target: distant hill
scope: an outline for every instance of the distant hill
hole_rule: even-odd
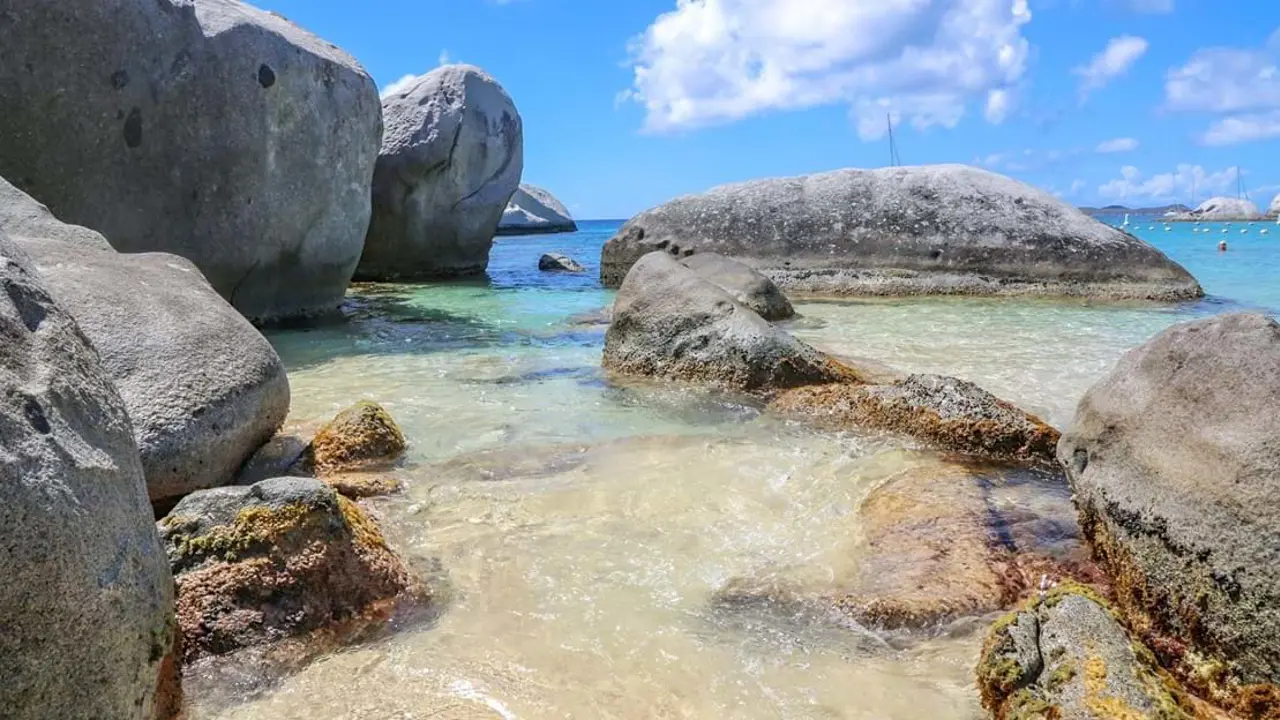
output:
[[[1127,213],[1135,215],[1157,215],[1162,216],[1170,212],[1187,213],[1192,209],[1182,203],[1163,206],[1153,207],[1131,208],[1120,205],[1110,205],[1099,208],[1089,207],[1080,207],[1081,212],[1091,215],[1110,215]]]

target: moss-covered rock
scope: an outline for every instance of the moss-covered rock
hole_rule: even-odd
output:
[[[885,385],[832,384],[802,387],[781,393],[770,406],[775,411],[814,420],[823,425],[881,430],[910,436],[941,450],[1000,460],[1038,464],[1052,464],[1059,433],[1043,421],[992,395],[974,384],[951,377],[932,375],[912,375],[903,380]]]
[[[1198,716],[1196,705],[1157,664],[1150,650],[1131,640],[1112,608],[1094,589],[1066,582],[997,621],[989,630],[976,671],[982,705],[998,720],[1188,720]]]
[[[304,454],[303,461],[321,477],[338,473],[386,468],[401,458],[407,448],[405,437],[396,422],[384,408],[375,402],[364,400],[342,411],[331,421],[318,431]]]
[[[300,634],[350,620],[376,618],[411,587],[407,570],[387,545],[373,520],[360,508],[319,480],[308,478],[276,478],[249,486],[221,488],[190,494],[158,525],[178,587],[178,613],[188,661],[205,654],[219,654]]]

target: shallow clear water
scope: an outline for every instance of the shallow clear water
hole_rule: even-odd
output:
[[[383,402],[401,422],[411,442],[406,493],[374,503],[395,545],[418,571],[432,579],[443,611],[435,619],[410,622],[387,637],[323,658],[277,684],[233,686],[198,671],[188,685],[197,718],[979,718],[971,671],[981,634],[971,632],[890,645],[853,631],[724,613],[709,601],[728,578],[785,570],[815,579],[840,577],[856,564],[857,505],[878,481],[922,459],[887,439],[819,433],[767,417],[751,402],[658,384],[608,384],[598,369],[604,328],[589,317],[612,301],[595,281],[600,247],[617,223],[585,223],[576,235],[500,239],[493,251],[489,280],[483,283],[363,288],[354,294],[349,324],[271,336],[291,372],[294,421],[314,422],[363,397]],[[800,303],[791,331],[827,350],[912,370],[961,375],[1064,426],[1079,396],[1127,350],[1175,321],[1243,307],[1280,308],[1280,234],[1229,235],[1230,252],[1217,253],[1221,233],[1137,229],[1202,278],[1211,299],[1178,307],[974,299]],[[584,277],[538,273],[536,259],[547,250],[566,252],[589,267]]]

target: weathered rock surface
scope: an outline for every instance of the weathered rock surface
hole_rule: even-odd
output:
[[[1055,486],[1040,478],[1003,476],[988,470],[933,460],[911,466],[886,478],[867,495],[855,516],[849,519],[848,544],[839,551],[853,560],[846,567],[834,564],[831,582],[796,581],[792,576],[735,578],[716,594],[716,602],[724,606],[769,605],[792,614],[851,620],[859,626],[879,630],[929,630],[961,618],[976,617],[1007,608],[1037,586],[1042,576],[1055,577],[1082,571],[1071,503],[1064,485]],[[1028,493],[1038,497],[1035,504],[1013,502]],[[997,499],[993,486],[1017,495]]]
[[[1076,494],[1083,529],[1116,587],[1117,602],[1129,625],[1144,637],[1166,665],[1197,685],[1197,689],[1226,706],[1271,691],[1274,713],[1280,709],[1280,500],[1280,325],[1263,315],[1235,313],[1173,327],[1122,358],[1113,372],[1087,392],[1057,450]]]
[[[1267,218],[1272,219],[1280,218],[1280,193],[1278,193],[1271,202],[1267,214]]]
[[[802,177],[756,181],[719,187],[699,195],[684,196],[634,217],[603,247],[601,277],[606,286],[618,287],[632,264],[645,254],[659,249],[679,256],[712,251],[734,258],[760,271],[785,290],[836,295],[965,294],[989,295],[1024,294],[1173,300],[1203,296],[1203,290],[1189,273],[1147,243],[1092,219],[1046,193],[1006,177],[970,167],[945,165],[840,171]]]
[[[342,411],[316,433],[303,456],[303,464],[321,475],[383,469],[400,460],[407,448],[407,442],[400,428],[388,412],[377,403],[365,400]]]
[[[1041,420],[994,396],[970,382],[946,376],[918,374],[888,385],[836,384],[796,388],[780,394],[769,407],[775,411],[814,420],[823,425],[881,430],[908,435],[938,449],[1006,461],[1050,464],[1053,460],[1060,433]]]
[[[286,372],[274,349],[259,332],[215,292],[191,261],[164,253],[118,254],[96,232],[59,222],[46,208],[0,179],[0,231],[7,232],[33,259],[51,293],[98,349],[102,364],[124,399],[140,452],[150,497],[158,503],[192,491],[232,483],[241,465],[277,430],[288,412],[290,397]]]
[[[608,370],[624,374],[702,382],[726,388],[747,391],[763,391],[820,383],[855,380],[856,373],[775,327],[721,289],[663,252],[649,254],[633,266],[616,297],[612,322],[606,335],[603,365]]]
[[[768,321],[784,320],[794,316],[794,309],[788,299],[771,280],[742,263],[715,253],[700,253],[685,258],[682,263],[730,294],[735,300],[749,308]]]
[[[523,234],[576,232],[578,228],[567,208],[554,196],[546,190],[526,183],[521,183],[505,209],[497,231],[497,235],[519,235]]]
[[[539,260],[539,270],[543,271],[558,272],[582,273],[586,270],[582,265],[572,258],[558,253],[544,253]]]
[[[407,570],[386,544],[376,524],[358,506],[318,480],[310,478],[276,478],[250,486],[224,487],[187,495],[158,525],[178,584],[178,614],[188,659],[263,644],[349,621],[365,620],[382,615],[411,586]]]
[[[369,187],[381,132],[377,88],[368,74],[347,54],[276,15],[232,0],[67,0],[63,2],[8,2],[0,32],[6,60],[0,64],[0,86],[7,101],[0,117],[0,175],[48,205],[62,220],[100,230],[121,252],[171,251],[193,261],[221,294],[250,319],[268,321],[336,310],[359,258],[369,217]]]
[[[70,315],[52,299],[23,250],[0,231],[0,436],[0,489],[0,577],[0,714],[13,718],[151,718],[161,660],[168,653],[174,632],[172,580],[154,528],[141,467],[125,407],[93,349]]]
[[[1139,643],[1134,643],[1100,596],[1083,586],[1064,583],[999,622],[990,631],[976,672],[984,706],[998,719],[1114,720],[1118,719],[1191,720],[1195,708],[1180,705],[1183,695],[1160,670],[1151,651]]]
[[[1214,197],[1205,201],[1192,211],[1177,216],[1177,219],[1186,220],[1225,221],[1232,220],[1255,220],[1262,217],[1256,205],[1250,201],[1239,198],[1223,197]]]
[[[485,271],[492,241],[509,200],[517,189],[523,168],[523,133],[521,119],[509,94],[485,71],[468,65],[448,65],[425,74],[405,89],[383,98],[384,136],[373,179],[373,214],[356,277],[367,280],[413,279],[473,275]]]

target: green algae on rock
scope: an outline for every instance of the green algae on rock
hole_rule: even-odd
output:
[[[1195,703],[1175,686],[1170,676],[1159,668],[1151,652],[1130,638],[1107,602],[1090,587],[1065,582],[997,621],[988,633],[975,674],[983,705],[998,720],[1189,720],[1198,716]]]
[[[220,488],[186,496],[159,525],[178,587],[178,617],[183,633],[187,660],[267,643],[348,621],[376,619],[387,611],[397,598],[412,589],[408,571],[386,544],[375,523],[358,506],[317,479],[305,478],[276,478],[248,486]]]
[[[1117,604],[1127,623],[1160,657],[1161,663],[1202,696],[1224,707],[1262,717],[1280,717],[1280,500],[1280,412],[1280,324],[1262,315],[1235,313],[1173,327],[1122,358],[1113,373],[1087,392],[1057,450],[1077,498],[1082,529],[1115,587]]]

